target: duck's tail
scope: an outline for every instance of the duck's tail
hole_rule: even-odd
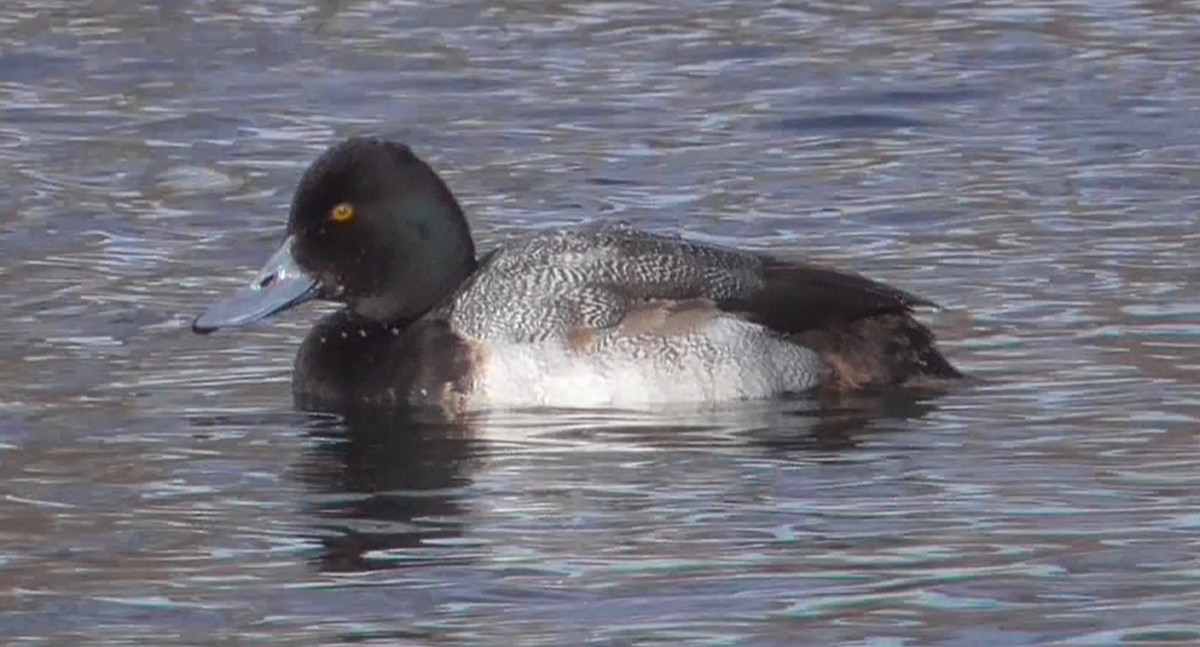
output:
[[[862,318],[839,326],[806,331],[795,336],[797,342],[819,353],[828,371],[823,383],[827,389],[839,392],[894,386],[930,385],[943,381],[963,378],[963,374],[953,367],[937,348],[931,331],[907,313],[887,313]]]

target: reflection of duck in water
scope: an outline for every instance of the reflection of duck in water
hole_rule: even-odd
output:
[[[416,564],[473,562],[480,554],[478,547],[443,541],[468,536],[467,513],[478,524],[481,510],[495,507],[487,495],[476,500],[470,487],[491,453],[483,439],[496,417],[468,416],[449,420],[397,409],[348,409],[340,418],[323,418],[309,428],[310,448],[294,473],[313,494],[308,510],[315,538],[323,546],[314,564],[322,571],[355,571],[402,568]],[[721,445],[741,456],[747,447],[756,447],[774,459],[793,460],[811,452],[852,452],[865,439],[928,414],[936,406],[907,392],[885,392],[844,397],[836,406],[819,406],[810,399],[767,405],[742,405],[716,410],[694,409],[655,413],[612,412],[549,419],[537,412],[507,414],[503,419],[503,436],[552,437],[560,470],[610,484],[613,472],[633,479],[627,487],[647,486],[662,474],[645,481],[625,468],[626,451],[633,447],[640,456],[647,447],[669,452],[684,448],[705,447],[705,453],[722,453]],[[525,492],[531,482],[545,487],[544,464],[536,461],[507,470],[511,492]],[[574,451],[582,445],[590,451]]]
[[[912,317],[912,307],[930,304],[920,298],[859,276],[609,224],[531,234],[478,258],[463,212],[443,181],[405,146],[373,139],[351,139],[328,150],[304,174],[292,203],[287,239],[252,284],[194,321],[197,333],[258,320],[315,297],[340,301],[349,306],[317,323],[298,352],[293,387],[300,401],[323,407],[359,402],[440,406],[451,410],[523,406],[632,406],[673,402],[709,402],[761,398],[820,389],[840,392],[961,376],[935,348],[932,333]]]
[[[315,441],[297,474],[319,496],[313,512],[321,519],[319,539],[324,547],[319,560],[323,570],[365,570],[402,566],[406,555],[386,552],[407,549],[428,550],[428,540],[461,537],[463,507],[460,490],[471,483],[471,462],[478,449],[468,429],[455,423],[423,419],[383,410],[346,411],[342,422],[331,420],[310,432]]]

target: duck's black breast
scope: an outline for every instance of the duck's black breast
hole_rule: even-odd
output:
[[[328,315],[314,326],[300,347],[294,364],[293,393],[298,405],[310,409],[327,409],[366,404],[392,406],[430,406],[450,410],[461,409],[474,381],[479,362],[479,353],[476,345],[452,330],[445,320],[427,319],[397,324],[382,324],[357,317],[344,310]]]

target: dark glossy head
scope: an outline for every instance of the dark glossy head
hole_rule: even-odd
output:
[[[216,304],[194,322],[193,329],[202,333],[259,320],[314,297],[345,302],[356,315],[373,321],[388,322],[415,319],[454,291],[475,269],[474,247],[466,220],[455,198],[434,171],[403,145],[377,139],[353,138],[328,149],[304,172],[290,208],[287,239],[251,284],[228,299]]]

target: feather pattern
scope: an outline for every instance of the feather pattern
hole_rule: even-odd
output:
[[[464,333],[481,338],[503,338],[515,341],[540,340],[579,326],[606,328],[616,325],[632,310],[647,300],[709,299],[722,311],[733,313],[781,333],[792,334],[880,314],[909,312],[913,307],[934,305],[926,300],[863,277],[813,265],[784,262],[756,254],[641,231],[624,224],[605,224],[531,235],[505,245],[483,259],[480,268],[448,303],[444,314]]]

